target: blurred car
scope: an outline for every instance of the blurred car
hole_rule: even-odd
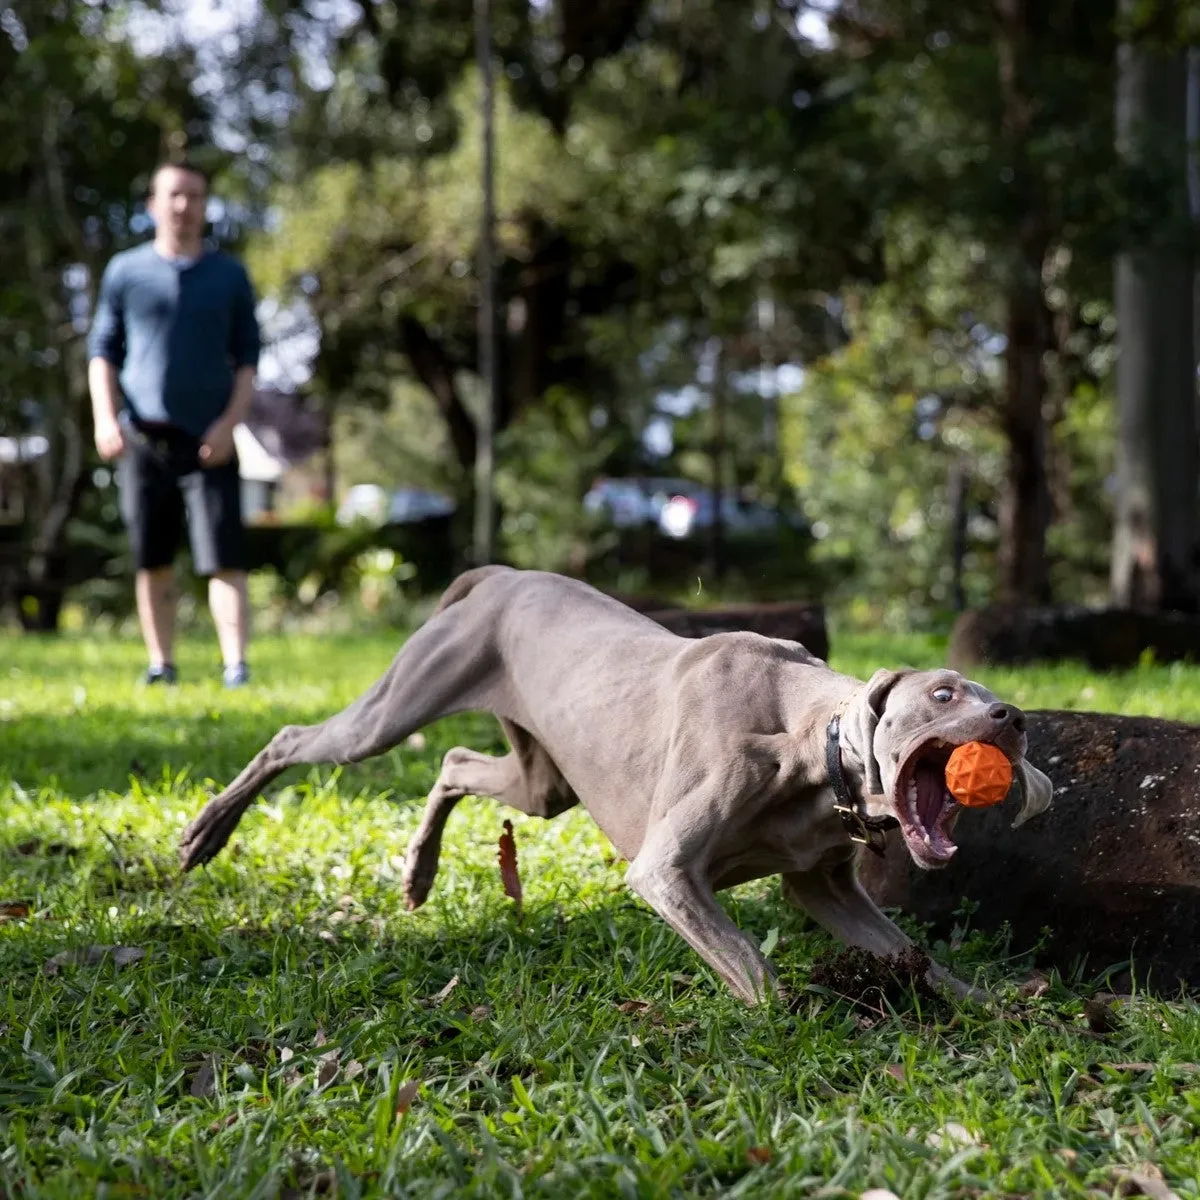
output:
[[[600,515],[615,527],[622,528],[657,525],[662,508],[674,496],[697,496],[703,493],[705,486],[686,479],[654,477],[606,478],[596,480],[583,499],[584,508],[589,512]]]
[[[389,492],[383,487],[373,484],[359,484],[349,488],[335,516],[340,525],[350,525],[357,521],[364,521],[374,525],[409,523],[452,513],[456,506],[453,500],[443,495],[416,488],[399,488]]]
[[[674,495],[664,503],[657,517],[658,529],[666,536],[677,539],[684,539],[713,524],[715,510],[711,491],[706,490],[692,495]],[[725,529],[732,535],[763,533],[776,529],[786,522],[801,529],[804,523],[801,517],[785,517],[778,511],[758,502],[741,500],[727,492],[721,499],[721,515]]]
[[[440,494],[413,488],[405,488],[393,491],[388,510],[388,520],[392,523],[408,523],[452,514],[456,507],[455,502],[450,498]]]

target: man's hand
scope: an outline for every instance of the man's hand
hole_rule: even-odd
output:
[[[96,420],[94,431],[94,439],[97,450],[101,458],[105,461],[111,461],[119,457],[125,450],[125,437],[120,424],[115,418]]]
[[[199,450],[199,459],[202,467],[214,467],[222,465],[232,458],[234,451],[233,426],[221,418],[208,427]]]

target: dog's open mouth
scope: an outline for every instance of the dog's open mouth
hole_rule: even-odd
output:
[[[893,803],[903,836],[913,858],[920,867],[933,868],[945,866],[958,850],[949,835],[960,806],[945,786],[945,769],[954,745],[935,739],[925,743],[909,756],[897,776],[893,797]]]

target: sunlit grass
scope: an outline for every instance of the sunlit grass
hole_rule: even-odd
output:
[[[399,637],[259,640],[251,689],[223,692],[211,643],[189,640],[179,654],[184,683],[172,692],[138,687],[139,650],[120,639],[0,639],[0,901],[28,901],[31,916],[0,922],[0,1189],[22,1197],[339,1195],[510,1196],[854,1195],[873,1185],[906,1197],[1114,1195],[1119,1168],[1154,1162],[1181,1196],[1200,1197],[1200,1100],[1187,1065],[1200,1061],[1200,1013],[1194,1004],[1141,998],[1121,1010],[1116,1032],[1097,1038],[1082,1023],[1080,998],[1057,986],[1010,1017],[913,1000],[870,1016],[807,986],[810,963],[833,947],[781,901],[774,881],[742,887],[727,899],[740,925],[762,940],[779,931],[773,958],[799,998],[795,1010],[742,1008],[682,942],[626,891],[607,842],[578,810],[548,824],[470,800],[450,820],[436,890],[425,909],[409,915],[399,902],[399,859],[445,748],[460,742],[498,750],[498,731],[487,718],[458,718],[427,730],[427,742],[351,769],[291,773],[246,817],[230,848],[206,870],[181,878],[174,863],[178,833],[214,788],[231,777],[281,723],[319,720],[359,693],[390,661]],[[1150,667],[1102,678],[1075,667],[980,673],[997,692],[1029,708],[1068,706],[1200,719],[1200,671]],[[940,663],[943,646],[934,639],[862,637],[836,642],[832,665],[865,676],[878,665]],[[985,937],[934,950],[966,976],[981,970],[1003,994],[1021,975]],[[522,920],[502,893],[495,844],[505,816],[515,824],[526,903]],[[119,969],[110,960],[43,969],[56,953],[95,946],[136,947],[146,956]],[[965,1145],[944,1135],[951,1122],[967,1130]]]

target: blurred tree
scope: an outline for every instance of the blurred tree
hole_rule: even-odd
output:
[[[203,141],[207,126],[189,90],[190,59],[178,45],[151,59],[137,59],[128,43],[124,5],[82,0],[6,4],[0,17],[0,284],[0,431],[12,435],[42,434],[49,449],[35,461],[25,515],[25,538],[11,583],[24,623],[35,628],[55,628],[67,571],[66,534],[94,460],[83,348],[92,292],[107,257],[126,242],[149,175],[159,158],[190,139]]]
[[[1115,300],[1118,329],[1117,395],[1120,431],[1117,458],[1118,498],[1112,557],[1112,593],[1117,604],[1200,611],[1200,433],[1197,426],[1196,353],[1193,297],[1195,282],[1195,196],[1189,204],[1188,175],[1195,167],[1187,118],[1188,58],[1180,22],[1188,7],[1165,0],[1150,4],[1121,0],[1122,23],[1116,111],[1118,148],[1140,205],[1116,265]]]
[[[978,283],[1004,299],[992,327],[1003,336],[1004,376],[995,400],[1008,452],[1000,510],[999,591],[1008,599],[1047,599],[1050,579],[1045,537],[1052,518],[1050,426],[1060,411],[1046,366],[1078,326],[1078,315],[1086,301],[1104,293],[1117,209],[1112,190],[1111,108],[1096,98],[1113,94],[1113,3],[1075,0],[1044,6],[1027,0],[989,0],[963,4],[932,0],[916,5],[869,0],[840,8],[835,26],[867,76],[862,103],[873,114],[882,149],[877,159],[881,207],[899,206],[936,228],[954,228],[975,241],[983,259]]]
[[[559,387],[603,410],[612,461],[636,462],[638,438],[662,388],[691,382],[700,349],[713,335],[732,340],[731,368],[756,367],[763,348],[750,334],[755,303],[765,287],[778,299],[775,358],[829,348],[838,337],[828,301],[842,280],[871,269],[870,196],[844,168],[856,151],[848,135],[834,156],[829,139],[841,134],[836,89],[818,101],[828,73],[842,65],[817,57],[796,33],[793,9],[706,0],[690,4],[498,4],[494,23],[504,79],[498,115],[501,293],[505,300],[501,430]],[[299,87],[282,182],[270,196],[278,221],[254,251],[255,274],[285,302],[311,305],[323,330],[316,386],[350,404],[389,404],[390,382],[401,371],[423,384],[438,407],[453,455],[446,472],[465,489],[474,452],[474,241],[477,224],[477,156],[468,3],[405,8],[382,2],[336,32],[326,29],[332,68],[319,84]],[[739,476],[752,473],[764,450],[761,412],[754,437],[739,440]],[[271,9],[299,39],[299,6],[275,3]]]

